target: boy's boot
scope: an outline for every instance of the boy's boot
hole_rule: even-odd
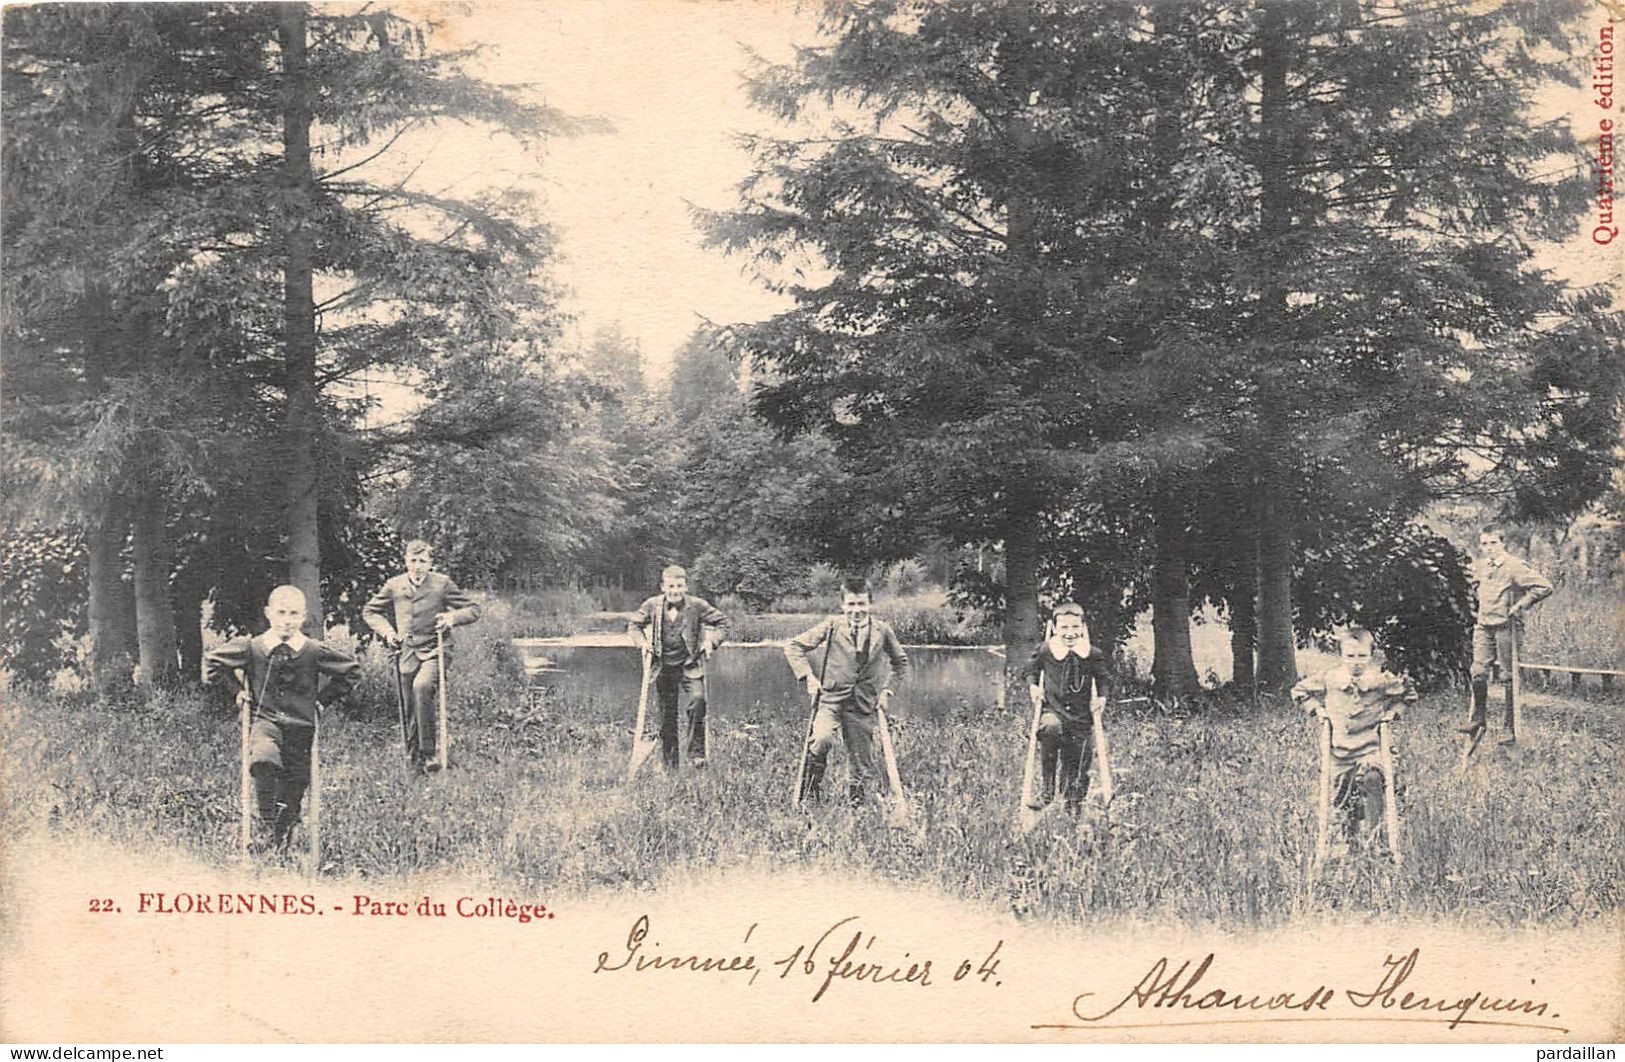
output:
[[[1066,793],[1066,808],[1073,817],[1081,816],[1089,785],[1089,773],[1086,765],[1080,760],[1079,764],[1070,771],[1070,780]]]
[[[1361,847],[1379,851],[1384,851],[1382,828],[1385,822],[1385,783],[1380,770],[1367,766],[1361,768],[1354,795],[1353,807],[1360,825],[1359,836]]]
[[[292,809],[285,803],[278,802],[277,811],[273,824],[271,842],[272,848],[279,853],[285,853],[289,847],[293,828],[298,820],[298,813]]]
[[[1502,746],[1516,745],[1518,736],[1515,729],[1515,720],[1513,686],[1512,682],[1508,681],[1503,683],[1504,697],[1504,735],[1497,743]]]
[[[286,851],[289,846],[293,829],[299,823],[304,786],[298,783],[282,779],[277,788],[277,811],[273,832],[273,841],[278,851]]]
[[[708,706],[703,704],[688,711],[689,736],[688,757],[690,767],[694,769],[705,769],[707,762],[705,715]]]
[[[809,753],[807,758],[806,767],[801,794],[801,799],[815,803],[822,803],[822,781],[824,776],[826,764],[824,758],[816,754]]]
[[[1484,729],[1486,725],[1488,692],[1488,677],[1481,677],[1472,679],[1472,705],[1470,721],[1465,725],[1457,728],[1460,733],[1472,734]]]
[[[250,852],[262,853],[272,848],[278,809],[276,780],[273,775],[273,770],[269,764],[256,764],[250,769],[255,792],[256,810],[253,835],[250,845]]]
[[[1040,744],[1040,775],[1038,787],[1032,795],[1028,807],[1032,810],[1040,810],[1046,805],[1055,791],[1055,779],[1057,767],[1058,750],[1053,744]]]

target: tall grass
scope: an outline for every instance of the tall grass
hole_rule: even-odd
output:
[[[1111,816],[1079,827],[1056,815],[1024,838],[1014,832],[1026,713],[968,701],[949,721],[903,720],[895,728],[902,773],[924,832],[889,830],[874,808],[792,811],[789,800],[804,705],[737,713],[715,706],[712,771],[665,776],[653,762],[633,785],[623,785],[632,707],[564,702],[533,712],[526,705],[505,610],[495,607],[467,634],[454,678],[453,768],[445,778],[421,778],[404,770],[386,660],[376,652],[367,659],[366,710],[332,719],[323,730],[324,836],[329,874],[380,877],[446,871],[501,887],[568,896],[608,889],[654,889],[669,877],[737,866],[856,873],[1007,905],[1021,914],[1070,921],[1176,922],[1231,928],[1274,926],[1340,913],[1506,924],[1578,925],[1618,913],[1625,868],[1625,820],[1619,807],[1620,713],[1583,705],[1528,716],[1528,742],[1512,755],[1486,748],[1466,775],[1456,773],[1455,698],[1423,702],[1400,729],[1406,864],[1397,873],[1369,860],[1333,866],[1313,888],[1306,877],[1313,827],[1314,746],[1307,725],[1288,710],[1223,705],[1191,716],[1118,713],[1110,721],[1119,792]],[[12,828],[87,829],[122,843],[182,849],[211,862],[231,859],[237,809],[236,718],[221,702],[182,694],[134,713],[67,698],[21,695],[8,698],[0,724],[0,813]]]
[[[1524,631],[1524,659],[1561,665],[1625,670],[1625,643],[1621,640],[1622,623],[1625,619],[1625,589],[1608,581],[1568,582],[1558,579],[1553,595],[1530,612]]]

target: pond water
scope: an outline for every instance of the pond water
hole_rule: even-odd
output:
[[[620,716],[636,709],[642,670],[637,650],[628,645],[562,644],[556,640],[522,639],[517,642],[528,668],[549,664],[558,671],[534,675],[531,683],[551,685],[558,696],[589,710]],[[971,703],[985,708],[993,703],[1004,659],[985,648],[971,647],[907,647],[911,669],[908,683],[893,700],[892,715],[950,718]],[[712,710],[721,716],[753,721],[804,711],[807,703],[802,686],[794,680],[781,646],[775,645],[724,646],[711,660],[708,691]]]

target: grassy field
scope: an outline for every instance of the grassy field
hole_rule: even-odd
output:
[[[1190,716],[1118,713],[1110,721],[1118,792],[1109,820],[1080,831],[1058,816],[1023,838],[1013,831],[1027,721],[1019,710],[968,702],[952,721],[908,720],[896,729],[904,783],[915,799],[920,832],[887,829],[877,811],[831,806],[807,814],[788,807],[803,706],[742,718],[719,704],[713,726],[714,770],[669,777],[653,768],[623,787],[632,704],[617,718],[565,702],[527,711],[502,608],[476,627],[457,676],[452,772],[429,780],[405,772],[382,656],[370,655],[361,713],[337,716],[323,733],[325,873],[376,878],[443,870],[497,886],[577,896],[605,889],[656,889],[667,875],[714,868],[825,870],[873,875],[1060,921],[1177,922],[1230,928],[1280,926],[1327,912],[1505,924],[1579,925],[1619,911],[1625,866],[1625,816],[1619,798],[1621,719],[1617,704],[1575,702],[1528,711],[1528,743],[1512,755],[1487,747],[1467,774],[1458,774],[1451,726],[1461,709],[1457,697],[1427,699],[1400,726],[1406,865],[1395,874],[1371,861],[1344,864],[1311,889],[1306,873],[1313,823],[1314,749],[1307,724],[1287,709],[1216,704]],[[221,863],[230,860],[237,812],[236,718],[217,701],[181,694],[142,710],[108,711],[80,698],[8,694],[1,724],[0,811],[11,830],[81,830],[134,847],[158,845]]]

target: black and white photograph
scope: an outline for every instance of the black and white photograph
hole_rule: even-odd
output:
[[[1458,1044],[1595,1051],[1625,1034],[1625,282],[1615,209],[1619,0],[389,0],[347,3],[12,3],[0,15],[0,1043],[126,1046],[139,1059],[167,1044],[1146,1044]]]

